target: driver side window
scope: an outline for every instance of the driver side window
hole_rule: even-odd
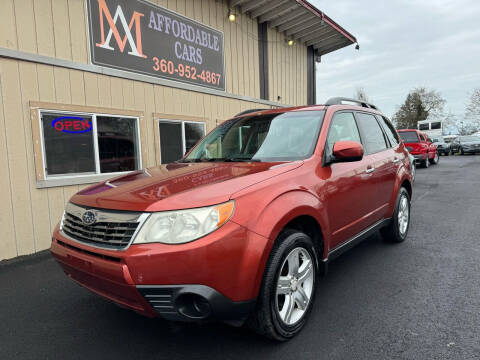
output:
[[[326,150],[328,156],[332,155],[333,149],[335,142],[340,141],[353,141],[361,143],[359,132],[353,113],[347,112],[342,112],[334,115],[329,131],[326,144]]]

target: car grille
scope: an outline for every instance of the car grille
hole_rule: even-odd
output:
[[[80,242],[100,247],[107,248],[122,249],[127,247],[130,243],[142,220],[141,214],[137,213],[125,213],[103,210],[90,209],[90,211],[94,211],[98,220],[94,223],[88,225],[83,222],[82,216],[88,209],[69,203],[66,208],[62,221],[62,232],[71,238]]]

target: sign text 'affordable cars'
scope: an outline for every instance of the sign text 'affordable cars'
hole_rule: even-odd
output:
[[[90,37],[91,60],[95,64],[193,84],[221,90],[225,90],[224,66],[224,40],[223,33],[166,9],[140,0],[88,0]]]

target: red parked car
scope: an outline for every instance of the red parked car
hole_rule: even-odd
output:
[[[270,110],[245,114],[224,122],[205,137],[183,158],[173,163],[130,173],[90,187],[73,196],[67,205],[62,220],[53,233],[51,252],[72,280],[119,305],[148,316],[180,321],[219,320],[239,325],[245,322],[260,333],[277,340],[286,340],[298,333],[304,325],[312,308],[319,273],[326,272],[327,263],[379,229],[388,241],[403,242],[409,230],[412,187],[411,164],[406,150],[389,120],[371,105],[343,105],[343,99],[334,98],[325,105]]]
[[[402,129],[397,131],[398,132],[404,143],[407,149],[414,157],[416,162],[420,163],[422,167],[428,168],[431,163],[433,165],[438,164],[440,158],[437,147],[428,136],[428,135],[418,130],[412,129]]]

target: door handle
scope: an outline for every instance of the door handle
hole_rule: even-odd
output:
[[[399,162],[401,160],[397,158],[394,158],[393,163],[395,164]]]
[[[374,170],[375,172],[375,168],[371,167],[372,168],[366,168],[368,169],[364,172],[368,174],[369,174],[373,172]]]

